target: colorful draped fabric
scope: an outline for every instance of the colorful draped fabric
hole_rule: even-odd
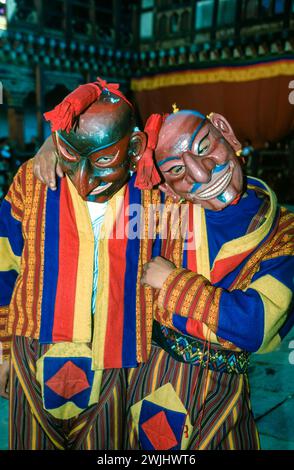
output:
[[[142,302],[137,303],[136,292],[142,290],[139,282],[142,265],[151,257],[152,237],[140,241],[139,236],[129,236],[134,224],[133,220],[134,214],[127,209],[132,203],[139,209],[141,202],[147,205],[153,200],[151,191],[142,192],[134,187],[134,178],[112,198],[108,205],[99,243],[99,273],[94,328],[92,328],[91,303],[93,276],[94,237],[86,202],[82,200],[68,178],[59,179],[58,189],[54,192],[48,189],[33,176],[31,161],[21,167],[1,207],[0,220],[0,306],[1,336],[6,342],[11,334],[39,339],[41,344],[71,341],[79,343],[93,342],[93,365],[95,369],[103,368],[130,367],[147,358],[150,349],[152,328],[152,293],[150,288],[143,289]],[[145,224],[148,229],[148,221],[145,217]]]
[[[291,306],[293,291],[294,255],[294,214],[277,206],[275,195],[271,191],[263,182],[249,177],[247,194],[237,204],[219,212],[206,211],[195,205],[186,205],[186,232],[190,234],[183,243],[170,237],[162,241],[162,256],[175,262],[178,268],[169,276],[159,294],[156,315],[158,322],[183,334],[210,340],[230,349],[240,349],[252,352],[267,352],[276,348],[293,325],[294,315]],[[185,207],[181,207],[182,214],[179,220],[182,224]],[[177,227],[173,224],[174,232]]]

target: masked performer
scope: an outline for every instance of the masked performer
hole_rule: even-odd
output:
[[[149,300],[142,310],[136,302],[136,287],[141,290],[140,281],[143,263],[148,260],[148,241],[130,235],[130,213],[125,209],[134,204],[150,204],[151,191],[142,192],[134,186],[135,175],[130,177],[131,158],[135,161],[142,156],[143,170],[153,179],[152,170],[148,166],[150,147],[155,145],[147,134],[133,131],[134,119],[132,106],[115,84],[109,84],[99,79],[94,83],[83,85],[65,98],[63,102],[44,116],[50,121],[59,158],[60,169],[66,174],[66,178],[59,179],[57,191],[50,190],[33,175],[33,160],[25,163],[18,172],[1,207],[0,218],[0,329],[5,361],[0,367],[1,388],[4,395],[8,374],[8,360],[11,355],[10,400],[10,449],[121,449],[122,445],[126,376],[123,368],[135,366],[146,358],[150,349],[152,324],[152,289],[145,290]],[[149,121],[151,131],[154,123]]]
[[[167,233],[161,233],[161,255],[144,266],[143,283],[153,287],[157,295],[154,312],[153,344],[148,362],[128,371],[127,419],[128,423],[128,440],[126,447],[132,449],[254,449],[259,448],[259,440],[251,409],[247,373],[249,352],[265,352],[275,349],[291,327],[293,320],[290,310],[293,286],[293,216],[283,208],[278,208],[275,196],[265,183],[253,178],[246,180],[243,174],[239,155],[241,147],[228,122],[220,115],[212,114],[209,119],[194,111],[182,111],[168,117],[161,128],[156,153],[157,164],[165,181],[161,188],[166,194],[166,210],[162,218],[162,232],[168,227]],[[46,159],[50,164],[42,170],[43,176],[50,180],[53,166],[52,153],[42,156],[38,162],[39,168]],[[176,216],[171,215],[175,202]],[[172,236],[173,232],[184,236]]]
[[[144,267],[143,283],[155,288],[158,295],[155,310],[154,336],[158,344],[152,348],[150,361],[132,372],[129,381],[129,397],[134,431],[130,447],[136,446],[138,438],[145,449],[186,447],[193,449],[259,449],[258,434],[251,410],[247,372],[249,352],[263,353],[274,350],[293,325],[294,317],[291,307],[294,267],[294,215],[278,206],[275,195],[266,184],[255,178],[246,179],[242,172],[240,154],[241,146],[225,117],[212,113],[208,118],[195,111],[182,111],[168,116],[160,132],[156,154],[157,165],[166,181],[162,188],[167,194],[167,206],[173,200],[178,201],[179,217],[174,219],[169,234],[183,223],[184,213],[186,217],[186,230],[181,243],[170,235],[162,242],[161,257],[156,257]]]

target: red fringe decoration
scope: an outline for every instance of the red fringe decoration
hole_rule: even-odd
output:
[[[64,100],[52,110],[44,114],[45,119],[51,122],[51,128],[52,132],[60,130],[65,130],[68,134],[72,128],[77,117],[98,99],[104,89],[106,89],[110,92],[118,96],[125,101],[128,105],[132,107],[131,103],[126,98],[119,90],[119,84],[113,83],[106,84],[108,83],[97,76],[97,82],[85,84],[80,86],[70,94],[66,96]]]
[[[142,189],[151,189],[161,181],[161,178],[156,168],[153,156],[154,151],[156,147],[158,139],[158,135],[162,125],[164,119],[162,115],[158,114],[152,114],[148,119],[144,131],[147,135],[147,144],[146,149],[139,161],[137,165],[137,174],[135,183],[135,187]]]

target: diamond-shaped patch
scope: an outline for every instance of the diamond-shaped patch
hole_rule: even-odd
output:
[[[60,396],[66,399],[69,399],[75,395],[89,388],[90,386],[87,377],[86,373],[72,362],[73,361],[68,361],[63,365],[53,377],[46,381],[46,385],[53,391]]]
[[[155,415],[151,418],[143,423],[141,426],[146,435],[156,450],[167,450],[172,448],[177,445],[178,442],[174,433],[168,422],[166,415],[164,411],[161,411]]]

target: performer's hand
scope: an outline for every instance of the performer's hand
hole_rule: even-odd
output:
[[[5,360],[4,360],[3,364],[0,364],[0,396],[7,399],[9,398],[8,390],[9,388],[9,372],[10,368],[9,361]]]
[[[164,283],[167,278],[176,267],[173,263],[161,257],[154,257],[150,262],[146,263],[143,267],[143,275],[141,279],[141,284],[149,285],[154,288],[161,289]]]
[[[63,178],[64,174],[58,162],[58,155],[51,134],[45,141],[37,153],[34,158],[34,173],[36,177],[53,190],[56,190],[56,174]]]

